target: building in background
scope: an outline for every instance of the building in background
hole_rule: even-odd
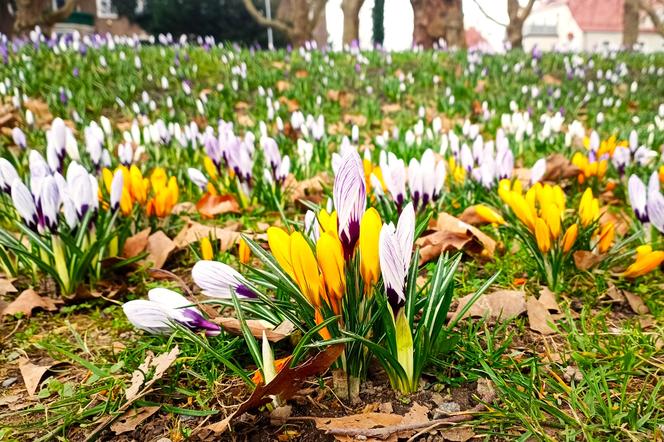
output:
[[[528,51],[536,46],[544,51],[553,49],[594,51],[603,47],[619,48],[622,43],[623,21],[623,0],[539,0],[524,24],[523,39],[524,49]],[[638,41],[645,52],[664,51],[664,38],[655,32],[649,19],[642,14],[640,22]]]
[[[75,30],[83,34],[100,33],[105,33],[109,32],[118,35],[131,35],[135,34],[141,36],[147,35],[141,27],[124,17],[119,17],[117,13],[113,11],[112,0],[79,0],[75,10],[65,22],[57,23],[54,27],[54,31],[58,33],[64,33],[71,32]],[[54,9],[62,7],[66,0],[52,0]],[[139,0],[137,9],[143,8],[143,2]]]

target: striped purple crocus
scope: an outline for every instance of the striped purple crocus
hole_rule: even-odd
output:
[[[356,151],[349,151],[343,158],[335,178],[333,190],[333,198],[334,206],[337,212],[338,226],[338,235],[344,250],[344,255],[347,260],[352,256],[359,234],[360,221],[366,209],[366,186],[361,158]]]
[[[628,193],[630,204],[637,218],[640,222],[645,223],[649,221],[647,205],[647,199],[648,195],[645,184],[643,182],[637,175],[631,175],[628,181]]]
[[[392,223],[384,224],[381,230],[379,240],[379,254],[380,266],[387,298],[395,313],[399,306],[403,305],[405,301],[405,288],[406,278],[412,255],[415,225],[415,212],[411,202],[403,210],[399,218],[396,228]]]
[[[20,179],[16,178],[11,186],[11,196],[15,208],[24,221],[27,226],[34,231],[38,230],[39,219],[36,205],[32,194],[30,190]]]
[[[178,323],[194,331],[204,331],[207,336],[215,336],[220,334],[221,328],[217,325],[207,320],[196,307],[191,306],[192,303],[183,296],[173,291],[163,288],[155,288],[148,292],[148,300],[133,300],[123,304],[123,310],[129,321],[137,328],[153,334],[170,334],[173,330],[173,323]]]
[[[15,180],[19,178],[18,174],[15,168],[9,161],[4,158],[0,158],[0,190],[8,194],[11,193],[12,184]]]
[[[192,269],[192,277],[194,281],[202,290],[204,295],[217,298],[231,298],[233,290],[239,296],[247,298],[255,298],[258,296],[248,286],[248,282],[241,274],[231,267],[218,261],[202,260],[196,263]]]

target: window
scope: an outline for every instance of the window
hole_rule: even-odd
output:
[[[112,0],[96,0],[97,10],[97,17],[105,19],[116,19],[118,16],[114,9]]]

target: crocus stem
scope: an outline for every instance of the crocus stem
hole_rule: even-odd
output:
[[[59,276],[62,283],[63,291],[69,294],[70,288],[70,281],[64,249],[63,244],[61,238],[57,235],[52,235],[52,244],[54,256],[54,262],[56,270]]]

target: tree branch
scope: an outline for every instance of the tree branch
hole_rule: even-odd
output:
[[[272,27],[286,34],[290,34],[293,29],[286,24],[278,20],[271,19],[267,19],[255,6],[252,0],[243,0],[243,3],[247,11],[254,19],[258,24],[264,27]]]
[[[46,25],[50,25],[66,20],[73,12],[78,0],[67,0],[65,4],[60,8],[44,16],[43,23]]]
[[[529,0],[529,1],[525,8],[521,9],[520,10],[518,15],[520,20],[525,21],[525,20],[530,14],[533,8],[535,1],[536,0]]]
[[[312,29],[314,29],[317,25],[324,10],[326,6],[327,0],[316,0],[313,6],[314,8],[313,12]]]
[[[664,36],[664,23],[660,17],[650,1],[646,0],[638,0],[638,4],[640,9],[646,13],[650,19],[656,32],[662,36]]]
[[[507,27],[507,24],[502,23],[498,21],[487,13],[481,5],[477,0],[473,0],[473,2],[474,2],[485,17],[497,24],[504,27]]]

